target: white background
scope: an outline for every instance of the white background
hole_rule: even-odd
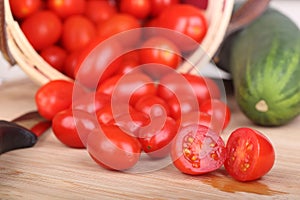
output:
[[[272,0],[271,2],[271,6],[281,11],[292,19],[299,27],[300,29],[300,0]],[[12,67],[5,61],[0,52],[0,86],[3,81],[10,81],[26,77],[26,76],[23,72],[18,66]],[[235,1],[239,1],[241,0],[237,0]]]

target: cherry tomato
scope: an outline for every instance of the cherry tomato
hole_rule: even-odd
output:
[[[152,119],[150,125],[144,128],[141,128],[138,134],[139,140],[141,144],[143,150],[152,158],[161,158],[165,157],[170,154],[171,145],[172,141],[175,136],[177,132],[177,128],[176,123],[171,117],[167,117],[164,121],[161,117],[157,117]],[[163,124],[161,123],[164,122]]]
[[[130,34],[122,34],[118,35],[119,42],[120,42],[122,46],[129,47],[134,46],[139,41],[141,36],[141,32],[138,28],[142,27],[141,26],[140,22],[136,18],[131,15],[123,13],[117,13],[109,18],[109,19],[98,25],[97,28],[98,36],[103,39],[103,40],[120,33],[130,30],[135,29],[135,31],[134,32],[130,32]]]
[[[275,154],[274,149],[269,139],[260,132],[256,130],[250,128],[246,128],[242,127],[244,128],[239,128],[232,132],[228,139],[226,147],[227,149],[227,158],[224,164],[225,168],[230,175],[235,179],[241,181],[248,181],[255,180],[263,176],[270,171],[273,166],[275,159]]]
[[[150,65],[143,68],[144,71],[152,77],[159,78],[169,72],[163,68],[168,67],[169,67],[173,69],[177,68],[181,61],[181,55],[180,51],[176,45],[171,41],[163,37],[158,36],[150,38],[143,43],[139,52],[139,53],[141,64],[150,64],[154,63],[159,65]]]
[[[42,1],[40,0],[21,0],[23,1],[17,0],[9,0],[11,12],[12,12],[13,16],[19,19],[23,19],[29,16],[40,9],[42,4]]]
[[[205,36],[208,28],[207,22],[205,17],[203,11],[194,6],[187,4],[175,4],[164,9],[159,16],[158,23],[160,27],[170,29],[181,33],[187,36],[197,43],[201,43]],[[192,50],[196,47],[193,43],[191,44],[184,42],[179,39],[174,38],[174,40],[181,50],[188,51]]]
[[[48,0],[47,3],[47,5],[49,9],[54,11],[57,15],[64,19],[72,15],[79,14],[83,14],[85,10],[86,2],[85,0]]]
[[[181,115],[190,113],[190,112],[199,110],[198,107],[198,103],[193,97],[187,96],[182,97],[180,100],[178,99],[174,96],[168,100],[168,104],[170,108],[170,116],[175,119],[180,119]]]
[[[54,80],[47,83],[39,88],[35,95],[35,100],[37,107],[38,111],[40,115],[47,119],[51,120],[57,113],[70,107],[72,100],[73,82],[62,80]]]
[[[117,69],[118,64],[119,63],[115,62],[121,53],[122,52],[122,48],[119,43],[115,40],[106,40],[104,41],[99,38],[94,39],[96,40],[91,41],[81,54],[77,65],[75,68],[75,76],[78,81],[85,86],[89,88],[93,89],[97,88],[99,84],[109,77],[113,75]]]
[[[145,19],[150,13],[151,9],[151,5],[150,1],[152,0],[120,0],[120,10],[121,12],[129,14],[139,19]]]
[[[179,3],[179,0],[150,0],[151,4],[151,15],[154,17],[159,16],[162,11],[169,6],[175,4]]]
[[[59,17],[52,12],[50,11],[45,10],[41,10],[34,13],[25,19],[24,20],[21,25],[21,28],[24,34],[35,50],[40,50],[45,48],[56,43],[60,38],[62,31],[62,23]]]
[[[69,52],[66,57],[64,62],[63,69],[62,68],[63,73],[70,77],[70,78],[74,79],[75,77],[75,69],[79,62],[80,58],[79,58],[81,54],[81,50],[79,50],[77,51]]]
[[[214,121],[212,120],[212,116],[204,112],[194,111],[191,112],[182,114],[181,117],[176,120],[178,126],[183,127],[192,124],[199,124],[207,127],[213,130],[215,133],[220,134],[222,130],[219,125],[219,123],[218,121]]]
[[[87,138],[91,131],[97,128],[97,123],[94,117],[85,111],[79,110],[78,110],[67,109],[60,112],[55,115],[52,121],[52,129],[54,134],[60,142],[70,147],[77,148],[83,148],[85,147]]]
[[[168,104],[161,98],[157,96],[153,95],[147,95],[142,97],[134,104],[134,108],[148,115],[149,116],[156,117],[160,116],[164,114],[169,116],[170,114],[170,109]]]
[[[106,94],[98,92],[90,92],[86,94],[81,96],[81,97],[74,99],[73,100],[72,105],[72,109],[81,110],[83,110],[89,113],[93,114],[97,112],[98,110],[102,108],[106,105],[110,103],[110,96]]]
[[[67,51],[59,46],[55,45],[51,45],[41,50],[40,55],[46,62],[56,69],[61,72],[63,71],[64,63],[67,56]]]
[[[62,37],[61,35],[62,45],[69,51],[75,51],[79,50],[83,48],[93,40],[96,36],[96,28],[94,24],[86,17],[82,15],[75,15],[68,17],[64,22],[63,26]]]
[[[211,172],[221,167],[225,161],[226,157],[226,150],[224,142],[220,136],[207,127],[202,125],[195,124],[191,124],[180,129],[179,133],[176,136],[173,143],[172,142],[171,156],[174,166],[179,170],[184,173],[194,175],[198,175],[206,173]]]
[[[86,3],[85,15],[92,21],[96,24],[99,24],[105,21],[117,13],[117,8],[108,1],[102,0],[87,0]]]
[[[146,95],[154,95],[156,92],[156,87],[154,81],[148,76],[142,73],[128,73],[124,75],[117,75],[109,79],[102,84],[100,84],[97,91],[112,95],[112,103],[116,103],[116,104],[119,102],[128,103],[128,101],[130,105],[135,105],[136,102],[142,97]]]
[[[183,4],[184,3],[190,4],[196,6],[201,9],[207,9],[208,4],[208,0],[182,0]]]
[[[212,116],[212,120],[216,126],[217,125],[219,128],[219,130],[224,130],[228,125],[230,121],[231,114],[230,109],[226,104],[219,99],[211,99],[204,101],[200,106],[200,110],[201,112],[205,112]]]
[[[96,130],[92,131],[89,136],[87,142],[87,148],[88,152],[94,161],[104,168],[112,170],[125,170],[130,168],[134,166],[138,161],[140,157],[141,150],[139,142],[136,138],[130,136],[123,132],[119,127],[115,126],[102,126],[102,130]]]
[[[141,70],[137,68],[141,65],[139,56],[138,51],[131,51],[127,53],[126,53],[119,58],[121,60],[119,64],[119,66],[116,72],[116,74],[126,74],[130,72],[141,72]]]

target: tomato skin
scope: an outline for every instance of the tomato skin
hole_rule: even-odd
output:
[[[116,6],[115,6],[108,2],[110,1],[106,1],[100,0],[102,1],[96,0],[88,0],[86,3],[85,15],[92,21],[96,24],[98,24],[102,23],[117,13],[117,9]]]
[[[47,83],[39,88],[35,95],[35,100],[38,111],[40,115],[49,120],[53,120],[51,119],[59,112],[66,109],[71,105],[72,101],[72,93],[74,85],[73,82],[62,80],[54,80]]]
[[[66,57],[64,62],[63,69],[62,68],[63,73],[67,75],[69,77],[73,79],[75,78],[75,69],[78,64],[80,55],[81,55],[81,50],[76,51],[70,52],[69,52]]]
[[[163,158],[169,155],[171,148],[172,141],[175,136],[177,132],[177,128],[175,120],[170,117],[166,117],[165,119],[162,119],[162,117],[157,117],[152,119],[150,125],[144,128],[141,128],[138,133],[138,137],[141,144],[142,148],[146,154],[152,158]],[[162,125],[161,122],[165,122]]]
[[[79,110],[78,110],[67,109],[60,112],[55,115],[52,121],[52,129],[54,134],[58,140],[67,146],[74,148],[85,148],[87,138],[91,131],[95,129],[97,126],[96,120],[94,120],[94,117],[85,111]]]
[[[180,119],[182,115],[187,114],[194,111],[195,113],[198,109],[198,102],[190,96],[185,96],[179,100],[174,96],[168,100],[168,104],[170,108],[170,116],[175,119]]]
[[[189,4],[194,5],[199,8],[202,9],[207,9],[208,4],[208,0],[182,0],[183,3],[185,3]]]
[[[171,156],[174,166],[180,171],[187,174],[194,175],[198,175],[208,173],[220,168],[223,164],[226,158],[226,151],[225,144],[221,137],[216,133],[212,131],[207,127],[202,125],[196,124],[191,124],[180,129],[179,132],[176,136],[173,143],[172,142]]]
[[[138,0],[140,1],[132,0],[120,0],[120,10],[121,12],[129,14],[139,19],[145,19],[150,13],[151,9],[151,5],[150,1],[152,0]]]
[[[207,22],[203,12],[196,7],[188,4],[175,4],[164,9],[159,16],[158,21],[159,27],[165,28],[180,32],[185,35],[192,39],[197,43],[201,43],[205,36],[208,28]],[[185,51],[189,51],[193,50],[196,46],[192,44],[183,43],[185,45],[179,45],[183,42],[179,40],[177,43],[181,50]]]
[[[47,5],[49,9],[54,11],[57,15],[64,19],[72,15],[79,14],[83,14],[85,10],[86,2],[85,0],[48,0],[47,3]]]
[[[131,51],[127,53],[126,53],[119,57],[120,61],[121,60],[118,68],[116,72],[116,74],[120,74],[122,75],[126,74],[130,72],[140,72],[142,71],[138,68],[140,65],[141,64],[139,55],[138,51]]]
[[[11,11],[14,17],[15,17],[19,19],[23,19],[29,16],[40,9],[42,4],[42,1],[40,0],[21,0],[23,1],[17,0],[9,0]]]
[[[150,64],[154,63],[158,65],[159,66],[153,65],[143,67],[143,71],[144,71],[152,77],[157,78],[164,76],[167,72],[168,74],[168,70],[164,70],[163,66],[164,67],[169,67],[172,69],[176,69],[179,65],[181,61],[181,53],[177,46],[171,41],[166,38],[160,36],[156,36],[146,40],[142,45],[140,51],[139,49],[139,53],[141,64]]]
[[[102,130],[95,130],[91,132],[88,138],[87,143],[87,148],[88,152],[94,161],[101,166],[107,169],[114,170],[118,170],[120,171],[128,169],[134,166],[138,162],[141,152],[140,145],[137,139],[126,134],[121,129],[116,126],[102,126]]]
[[[152,0],[150,1],[151,3],[151,15],[154,17],[158,16],[163,10],[169,6],[171,6],[171,5],[179,3],[179,0]]]
[[[83,49],[86,46],[96,37],[96,28],[94,24],[86,17],[82,15],[74,15],[69,17],[64,21],[62,34],[61,38],[63,47],[71,52]]]
[[[39,51],[47,47],[56,43],[60,38],[62,31],[62,22],[59,17],[52,12],[50,11],[44,10],[40,10],[42,11],[38,11],[31,15],[27,18],[21,23],[21,28],[24,34],[35,50]]]
[[[41,50],[40,55],[46,62],[56,69],[61,72],[63,71],[64,63],[67,56],[67,53],[65,49],[61,48],[61,47],[56,45],[52,45],[52,46],[47,47]]]
[[[218,129],[220,130],[224,130],[228,125],[230,121],[231,115],[230,108],[223,102],[219,99],[211,99],[204,101],[200,106],[200,111],[203,112],[207,113],[212,116],[212,120],[215,125],[219,127]]]
[[[157,117],[162,116],[165,112],[165,115],[170,115],[170,109],[168,104],[161,98],[157,96],[153,95],[148,95],[141,97],[134,105],[134,107],[135,109],[148,115],[148,116]]]
[[[224,164],[226,171],[235,179],[239,181],[250,181],[258,179],[263,176],[270,171],[274,164],[275,160],[275,153],[274,148],[272,144],[268,138],[260,132],[256,130],[249,128],[243,127],[239,128],[232,132],[228,139],[226,147],[228,156]]]
[[[140,22],[136,18],[131,15],[123,13],[118,13],[112,16],[107,20],[102,23],[98,24],[97,29],[97,35],[104,40],[109,38],[115,35],[129,30],[136,29],[135,31],[128,34],[119,35],[118,38],[121,45],[125,47],[131,47],[135,45],[139,41],[141,36],[141,32],[138,28],[142,27],[141,26]]]

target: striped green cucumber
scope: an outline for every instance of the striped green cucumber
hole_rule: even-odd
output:
[[[277,126],[285,124],[295,118],[300,114],[300,31],[296,24],[288,17],[276,10],[270,8],[259,18],[246,28],[233,36],[230,42],[230,57],[229,61],[230,71],[232,75],[235,95],[238,104],[244,114],[256,124],[267,126]]]

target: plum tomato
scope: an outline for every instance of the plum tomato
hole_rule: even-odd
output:
[[[83,110],[89,113],[93,114],[97,112],[98,110],[102,108],[106,105],[110,103],[110,96],[106,94],[98,92],[89,92],[87,93],[74,99],[73,97],[72,108],[72,109],[81,110]]]
[[[87,148],[88,152],[93,160],[98,164],[106,169],[123,171],[132,168],[138,161],[140,157],[141,151],[139,141],[135,138],[123,132],[119,127],[111,125],[112,126],[102,126],[102,128],[98,130],[97,129],[91,132],[88,137],[87,144]]]
[[[220,128],[217,129],[221,130],[224,130],[228,125],[230,121],[231,114],[230,109],[227,105],[227,104],[222,101],[219,99],[211,99],[204,101],[200,106],[200,111],[203,112],[207,113],[212,116],[212,123],[213,123]]]
[[[40,51],[40,56],[49,64],[54,68],[61,72],[63,72],[64,63],[67,56],[67,51],[61,47],[57,45],[52,45],[45,48]]]
[[[184,127],[180,129],[174,140],[172,144],[171,152],[171,156],[174,166],[179,170],[184,173],[192,175],[198,175],[208,173],[214,171],[219,168],[224,164],[226,157],[226,151],[225,144],[221,137],[216,133],[207,127],[202,125],[196,124],[192,124]]]
[[[13,16],[19,19],[23,19],[27,17],[40,9],[42,4],[42,0],[21,0],[23,1],[17,0],[9,0],[11,12],[12,12]]]
[[[86,0],[48,0],[47,3],[47,7],[54,12],[63,19],[65,19],[70,16],[72,15],[79,14],[83,14],[85,10],[86,2]]]
[[[24,20],[21,24],[21,28],[24,34],[34,49],[38,51],[51,45],[55,44],[59,40],[62,33],[62,27],[63,27],[61,19],[55,14],[52,12],[48,10],[41,10],[34,13],[25,19]]]
[[[70,52],[82,49],[90,43],[96,36],[96,26],[86,17],[82,15],[74,15],[69,17],[64,21],[61,39],[63,47],[69,51]]]
[[[122,34],[118,36],[119,41],[122,46],[127,47],[131,47],[135,45],[139,42],[141,36],[141,32],[138,28],[142,27],[138,19],[129,14],[123,13],[118,13],[112,16],[107,20],[102,23],[98,24],[97,28],[97,32],[98,36],[104,40],[122,32],[125,32],[129,30],[136,29],[134,32],[130,32],[130,34]]]
[[[149,116],[154,117],[158,117],[164,115],[170,116],[170,108],[168,104],[161,98],[155,95],[146,95],[137,100],[137,101],[134,105],[134,107],[135,109],[148,115]]]
[[[227,149],[227,158],[224,164],[226,171],[235,179],[241,181],[250,181],[258,179],[263,176],[270,171],[274,164],[275,160],[275,154],[274,149],[269,139],[264,135],[260,132],[251,128],[241,127],[232,132],[228,139],[226,147]]]
[[[157,159],[167,157],[170,153],[172,141],[177,133],[177,128],[175,120],[173,118],[169,117],[162,119],[162,117],[156,117],[151,119],[151,123],[147,126],[140,129],[138,133],[138,138],[141,144],[141,146],[144,151],[149,157]]]
[[[205,36],[207,31],[208,27],[207,21],[203,12],[203,11],[196,7],[188,4],[176,4],[167,7],[163,10],[159,16],[158,21],[158,26],[164,28],[170,29],[181,33],[190,38],[197,43],[201,43]],[[182,41],[178,39],[179,40],[174,40],[182,51],[189,51],[193,50],[196,46],[192,43],[191,44],[187,43],[182,43]]]
[[[151,5],[150,1],[152,0],[138,0],[140,1],[134,0],[120,0],[119,7],[120,5],[120,10],[121,12],[129,14],[139,19],[143,19],[147,18],[150,13],[151,9]]]
[[[160,36],[156,36],[146,40],[142,45],[139,51],[139,53],[141,64],[150,64],[154,63],[158,65],[151,65],[143,67],[143,70],[152,77],[157,78],[159,78],[169,71],[165,71],[163,67],[169,67],[173,69],[176,69],[179,65],[181,61],[181,53],[177,46],[171,41],[168,39]]]
[[[115,5],[111,4],[109,1],[105,1],[101,0],[102,1],[96,0],[87,0],[86,3],[85,15],[92,21],[96,24],[99,24],[105,21],[115,14],[117,13],[117,9]]]
[[[180,2],[180,0],[150,0],[151,4],[151,16],[155,17],[159,16],[162,11],[169,6],[174,5],[172,4],[176,4]]]
[[[70,107],[72,102],[72,95],[74,84],[74,83],[69,81],[63,80],[53,80],[49,82],[40,87],[37,91],[35,95],[35,100],[38,111],[40,115],[49,120],[53,120],[52,119],[57,113]]]
[[[94,116],[84,111],[80,110],[67,109],[60,112],[55,115],[52,121],[52,129],[54,134],[58,140],[67,146],[74,148],[84,148],[86,145],[87,138],[91,131],[97,128],[98,126],[97,122]]]

